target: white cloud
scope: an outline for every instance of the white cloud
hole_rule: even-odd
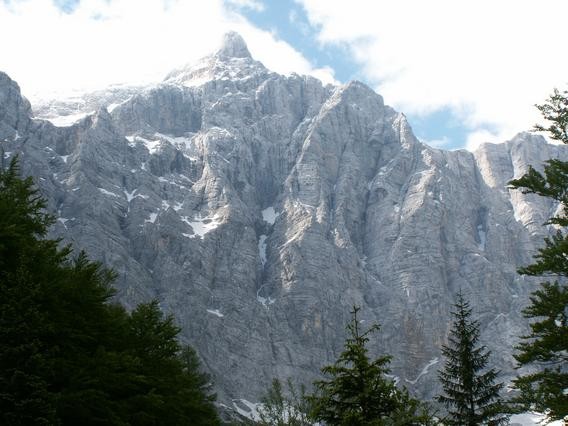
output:
[[[420,139],[421,141],[431,147],[436,148],[440,148],[444,149],[451,145],[451,141],[448,137],[444,136],[444,137],[437,139],[427,140],[429,139]]]
[[[511,138],[505,134],[493,132],[485,129],[478,129],[470,132],[467,138],[465,148],[470,151],[475,151],[481,144],[486,143],[498,143],[503,142]]]
[[[308,60],[299,52],[286,42],[275,38],[274,34],[249,26],[238,30],[245,39],[253,57],[261,61],[269,69],[282,74],[289,74],[294,73],[311,75],[321,80],[325,84],[338,84],[334,77],[334,72],[330,67],[313,68]]]
[[[175,0],[82,0],[71,13],[64,13],[47,0],[24,0],[10,2],[0,1],[0,37],[3,41],[0,59],[0,70],[6,72],[20,84],[25,95],[29,97],[45,97],[54,92],[95,89],[116,83],[140,84],[159,81],[171,70],[213,52],[217,47],[223,34],[230,30],[238,31],[245,39],[253,56],[274,71],[286,74],[292,72],[316,75],[330,81],[334,75],[327,69],[314,69],[308,60],[288,44],[278,39],[271,33],[258,29],[222,0],[193,1]],[[257,8],[262,6],[261,2],[253,0],[233,0],[237,6]]]
[[[463,2],[452,0],[404,0],[388,2],[353,0],[347,3],[339,0],[296,0],[303,5],[310,21],[318,30],[319,42],[346,45],[354,59],[363,69],[363,75],[385,98],[386,102],[407,113],[426,114],[447,107],[472,131],[470,141],[479,140],[480,136],[489,137],[489,129],[496,129],[493,135],[511,137],[514,132],[530,129],[540,117],[533,105],[544,101],[554,87],[564,87],[568,81],[568,57],[565,53],[565,32],[568,3],[564,0],[521,0],[513,2],[486,0]]]

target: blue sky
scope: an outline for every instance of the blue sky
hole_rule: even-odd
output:
[[[568,15],[568,3],[564,0],[521,0],[514,2],[435,0],[400,0],[396,2],[378,0],[109,0],[1,0],[0,5],[0,38],[11,41],[3,46],[0,68],[20,83],[25,95],[32,100],[49,97],[64,91],[92,90],[113,83],[146,83],[158,81],[170,70],[210,53],[226,31],[236,30],[245,38],[253,55],[271,69],[281,73],[311,74],[327,82],[344,83],[353,79],[363,81],[383,96],[387,104],[406,114],[416,135],[428,144],[449,149],[463,148],[474,149],[480,142],[502,142],[531,127],[540,118],[533,104],[543,102],[554,87],[565,88],[568,72],[568,55],[557,53],[565,50],[564,17]]]
[[[329,66],[333,68],[335,77],[340,81],[344,82],[354,79],[360,79],[358,67],[350,60],[347,52],[339,46],[322,46],[317,40],[317,34],[315,28],[311,26],[302,7],[292,0],[281,0],[263,2],[264,6],[263,10],[245,9],[242,12],[255,26],[274,33],[281,39],[292,45],[312,62],[317,67]]]
[[[348,50],[344,46],[330,45],[324,45],[317,40],[317,29],[311,25],[303,7],[293,0],[265,1],[262,10],[244,9],[243,14],[255,25],[261,28],[274,33],[283,40],[289,43],[297,49],[317,67],[329,66],[333,69],[335,78],[343,83],[353,80],[359,80],[372,85],[361,71],[360,67],[353,61]],[[450,149],[460,148],[465,145],[468,131],[451,112],[450,108],[442,108],[426,115],[408,113],[406,114],[416,136],[422,140],[426,140],[434,145]]]

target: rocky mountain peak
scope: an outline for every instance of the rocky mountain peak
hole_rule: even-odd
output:
[[[24,126],[29,119],[31,108],[30,103],[21,94],[19,85],[6,74],[0,71],[0,138],[13,137],[16,135],[19,128]]]
[[[245,41],[237,32],[232,31],[227,33],[223,36],[223,40],[221,46],[217,52],[216,52],[215,56],[223,58],[251,58],[251,55],[249,51]]]
[[[217,80],[234,81],[240,81],[247,80],[253,77],[265,75],[268,71],[260,62],[254,60],[251,55],[243,38],[237,32],[229,32],[223,37],[223,41],[220,48],[213,54],[205,57],[195,63],[189,64],[168,74],[164,81],[168,83],[188,87],[201,86],[211,81]]]

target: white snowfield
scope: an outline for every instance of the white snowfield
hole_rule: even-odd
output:
[[[546,423],[546,416],[542,414],[538,413],[525,413],[521,414],[513,415],[510,419],[510,426],[531,426],[536,425],[559,426],[564,426],[566,423],[561,420],[551,421],[553,422]]]

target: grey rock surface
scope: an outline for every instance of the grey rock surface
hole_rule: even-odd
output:
[[[372,352],[393,354],[392,375],[417,394],[428,399],[438,390],[435,371],[443,364],[439,352],[449,330],[448,320],[456,292],[462,289],[471,301],[482,327],[482,339],[493,351],[492,363],[503,371],[503,381],[513,376],[512,347],[528,325],[520,313],[536,283],[515,273],[519,266],[528,264],[548,230],[541,225],[557,206],[506,188],[508,180],[552,157],[568,159],[566,147],[547,144],[542,138],[524,132],[504,144],[482,146],[475,152],[438,150],[417,141],[404,115],[383,104],[383,99],[359,81],[330,87],[311,77],[275,75],[251,57],[241,36],[229,34],[218,53],[175,71],[159,84],[105,95],[86,95],[84,104],[51,103],[64,112],[91,113],[64,128],[35,117],[13,80],[0,72],[0,145],[4,163],[18,153],[25,173],[34,177],[58,219],[52,232],[118,271],[118,298],[129,308],[156,297],[164,311],[175,315],[182,329],[182,339],[195,347],[216,384],[221,401],[230,405],[233,398],[257,401],[274,376],[310,382],[324,365],[333,362],[342,348],[351,305],[361,305],[364,323],[381,322],[382,330],[371,343]]]

